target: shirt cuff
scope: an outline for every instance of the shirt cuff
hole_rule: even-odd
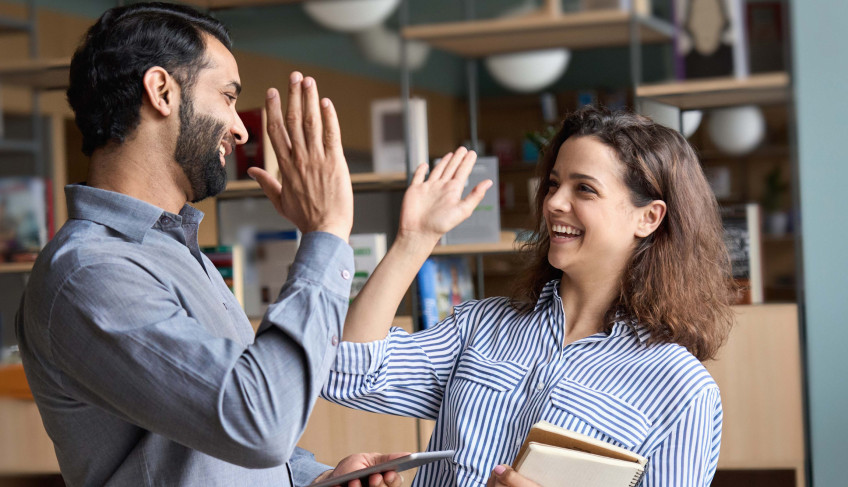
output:
[[[389,346],[394,334],[398,332],[407,333],[402,328],[392,327],[387,338],[382,340],[364,343],[352,342],[344,342],[339,343],[339,350],[331,370],[342,374],[369,375],[377,373],[382,363],[384,363],[389,350]]]
[[[313,454],[306,450],[296,447],[289,462],[291,470],[294,487],[302,487],[310,485],[320,475],[328,470],[332,470],[334,468],[316,461]]]
[[[289,272],[289,277],[306,279],[320,284],[335,294],[348,298],[350,294],[350,290],[354,269],[353,251],[349,244],[337,236],[324,232],[310,232],[303,235],[293,264]]]

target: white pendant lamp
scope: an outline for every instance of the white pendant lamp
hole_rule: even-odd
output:
[[[711,111],[707,127],[711,138],[718,149],[730,155],[744,155],[758,146],[765,136],[765,119],[760,107],[753,105],[745,105],[736,107],[716,109]]]
[[[570,50],[563,48],[539,50],[489,56],[485,60],[485,64],[492,77],[505,87],[512,90],[524,93],[539,91],[553,83],[564,73],[570,59]]]
[[[398,68],[401,64],[401,39],[399,34],[387,28],[383,25],[378,25],[353,34],[357,44],[366,59],[376,64],[392,68]],[[430,51],[429,46],[425,43],[409,40],[407,44],[407,65],[410,70],[417,70],[425,63]]]
[[[308,0],[303,3],[304,9],[309,16],[319,24],[328,29],[344,32],[354,32],[361,31],[382,23],[398,6],[400,0]]]

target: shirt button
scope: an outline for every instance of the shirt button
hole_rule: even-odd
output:
[[[338,344],[339,340],[337,336],[335,335],[333,335],[331,339],[331,343],[334,347],[335,346]]]
[[[343,269],[341,275],[344,280],[349,280],[351,276],[350,272],[347,269]]]
[[[537,384],[537,390],[540,391],[544,390],[545,386],[545,383],[541,381]]]

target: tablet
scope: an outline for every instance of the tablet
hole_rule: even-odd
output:
[[[444,451],[418,452],[391,460],[383,463],[357,470],[343,475],[312,484],[307,487],[330,487],[338,485],[345,486],[347,482],[356,479],[364,479],[362,482],[363,487],[368,487],[367,477],[374,473],[381,473],[391,471],[399,472],[444,459],[452,458],[454,450],[446,450]]]

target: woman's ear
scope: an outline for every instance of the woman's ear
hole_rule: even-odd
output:
[[[640,217],[635,235],[640,238],[644,238],[652,234],[658,227],[664,219],[667,209],[666,203],[661,200],[654,200],[645,206],[637,209],[640,213]]]
[[[175,108],[175,103],[178,101],[176,96],[178,85],[170,74],[163,68],[159,66],[153,66],[146,71],[143,77],[144,94],[144,98],[154,110],[158,112],[164,117],[168,117]]]

